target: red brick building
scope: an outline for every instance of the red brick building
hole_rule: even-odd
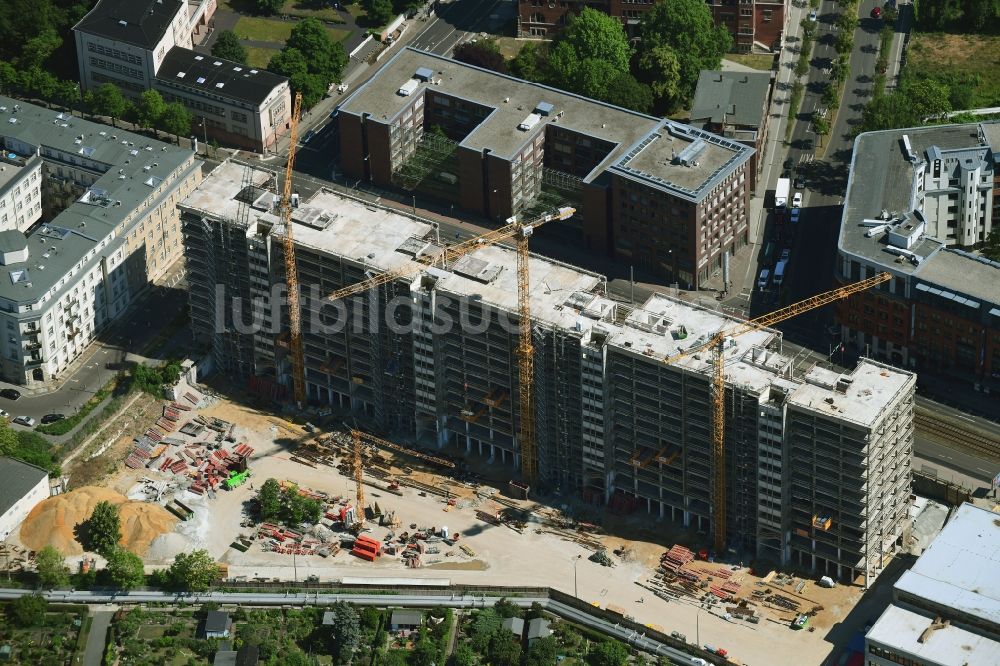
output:
[[[747,53],[756,45],[758,50],[779,48],[784,27],[786,12],[785,0],[707,0],[716,24],[726,26],[733,38],[733,51]],[[518,0],[518,35],[522,37],[550,37],[564,26],[570,13],[579,13],[584,6],[600,11],[621,20],[630,36],[635,36],[640,19],[654,6],[653,0],[602,0],[587,2],[580,2],[572,0]]]
[[[735,140],[672,121],[641,114],[406,47],[338,107],[342,167],[347,175],[379,185],[423,193],[499,222],[522,211],[569,204],[579,209],[576,220],[582,241],[589,248],[633,265],[639,271],[698,288],[723,266],[725,254],[732,256],[748,244],[748,208],[754,149]]]
[[[839,265],[836,277],[839,283],[850,283],[887,270],[894,280],[836,304],[837,319],[846,345],[854,351],[929,375],[946,375],[992,391],[1000,390],[1000,263],[956,247],[961,238],[985,239],[993,227],[1000,191],[997,173],[1000,162],[1000,123],[989,122],[865,133],[856,140],[839,242]],[[964,247],[974,251],[979,242]]]

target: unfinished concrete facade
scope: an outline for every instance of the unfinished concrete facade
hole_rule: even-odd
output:
[[[392,437],[451,447],[518,470],[517,283],[513,249],[484,246],[447,266],[426,264],[444,245],[433,226],[393,211],[323,192],[296,208],[293,219],[302,294],[307,393],[311,403],[349,408]],[[644,510],[657,517],[708,532],[713,525],[713,461],[711,453],[710,354],[695,354],[669,366],[663,359],[706,342],[714,332],[735,321],[718,312],[656,293],[638,304],[610,299],[604,277],[534,255],[530,260],[539,474],[543,488],[570,492],[626,510]],[[908,485],[914,376],[867,360],[843,377],[815,369],[803,377],[793,377],[791,360],[781,354],[782,336],[769,328],[731,339],[726,346],[726,478],[727,542],[735,551],[803,565],[851,579],[879,554],[891,552],[905,524],[901,493]],[[242,167],[224,162],[181,207],[186,230],[220,226],[236,227],[230,238],[256,242],[238,222]],[[249,206],[248,220],[270,230],[264,240],[273,285],[283,276],[280,227],[266,195]],[[421,258],[422,272],[339,303],[324,296],[370,275],[405,266]],[[198,334],[217,337],[226,318],[207,319],[198,294],[216,290],[208,270],[191,274],[192,318]],[[839,501],[827,501],[824,483],[805,491],[797,485],[796,468],[836,465],[836,484],[855,493]],[[259,352],[258,340],[281,339],[281,330],[253,333],[255,372],[289,382],[289,364],[279,344],[274,357]],[[878,455],[898,466],[892,473],[867,475]],[[217,365],[233,368],[228,345],[216,345]],[[228,309],[241,292],[236,289],[215,296]],[[216,273],[243,269],[241,259],[215,268]],[[828,446],[831,431],[839,437],[840,446]],[[821,458],[811,438],[823,440]],[[796,539],[803,528],[809,539]]]

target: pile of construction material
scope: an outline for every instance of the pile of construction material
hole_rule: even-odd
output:
[[[663,553],[661,557],[660,566],[664,569],[675,573],[679,571],[682,566],[694,560],[694,553],[689,549],[680,545],[674,545],[671,549]]]
[[[125,496],[105,488],[93,486],[86,486],[46,499],[34,507],[22,525],[20,535],[23,544],[36,552],[47,546],[51,546],[64,555],[78,555],[84,552],[82,545],[76,540],[75,527],[90,518],[94,508],[102,500],[118,507],[122,536],[120,544],[128,550],[141,556],[145,554],[151,542],[159,536],[173,529],[177,519],[161,506],[143,501],[130,501]]]
[[[247,459],[253,452],[252,448],[244,444],[237,445],[231,452],[221,448],[215,448],[215,444],[196,443],[186,445],[174,454],[166,457],[159,465],[159,470],[190,476],[193,481],[188,489],[199,496],[207,492],[211,497],[220,484],[230,479],[232,472],[241,473],[247,470]]]
[[[359,535],[355,541],[351,551],[352,554],[367,561],[373,562],[382,554],[383,543],[366,535]]]

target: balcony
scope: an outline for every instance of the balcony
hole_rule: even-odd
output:
[[[45,361],[43,357],[39,356],[32,356],[24,358],[24,366],[27,368],[31,368],[41,366]]]

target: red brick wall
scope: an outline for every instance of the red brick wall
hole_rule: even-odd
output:
[[[341,166],[344,172],[353,178],[365,178],[362,130],[361,118],[352,114],[340,113],[338,117],[340,141],[340,152]]]

